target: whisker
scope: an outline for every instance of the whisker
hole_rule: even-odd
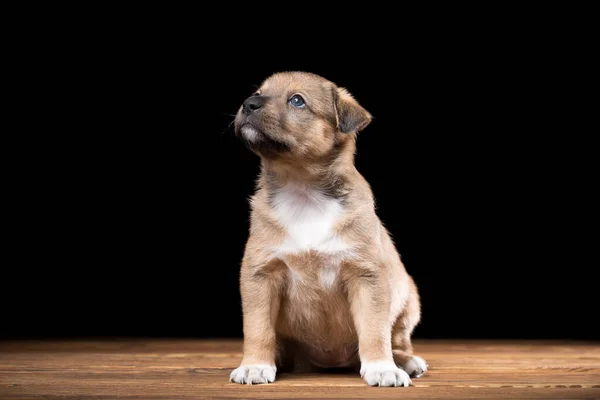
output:
[[[227,126],[224,130],[219,133],[222,135],[228,132],[235,121],[236,114],[221,112],[220,115],[234,118]]]
[[[235,120],[235,119],[231,121],[225,129],[226,130],[223,130],[220,134],[222,135],[228,132],[232,125],[234,124]]]

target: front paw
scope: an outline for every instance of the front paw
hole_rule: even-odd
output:
[[[362,364],[360,372],[361,376],[369,386],[387,386],[385,387],[394,386],[392,387],[403,386],[408,387],[412,382],[408,374],[403,370],[399,368],[392,362],[366,362]]]
[[[243,384],[250,384],[271,383],[275,381],[276,371],[276,367],[268,364],[252,364],[248,365],[241,365],[230,374],[230,382],[233,382]]]

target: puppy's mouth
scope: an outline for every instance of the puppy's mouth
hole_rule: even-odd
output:
[[[240,132],[245,140],[251,143],[253,143],[257,142],[261,140],[265,137],[264,133],[257,129],[253,126],[247,123],[240,128]]]
[[[240,127],[239,131],[247,146],[252,150],[264,153],[264,155],[282,152],[289,151],[290,147],[285,143],[271,137],[255,127],[256,126],[246,123]]]

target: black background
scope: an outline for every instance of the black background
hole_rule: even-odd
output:
[[[579,134],[591,135],[579,116],[591,110],[569,93],[579,76],[563,69],[552,42],[473,35],[459,37],[438,32],[430,37],[416,35],[383,43],[383,47],[358,53],[357,47],[317,50],[313,42],[259,50],[243,40],[216,44],[205,38],[200,41],[115,40],[115,46],[81,53],[74,61],[37,76],[39,95],[30,100],[32,109],[25,122],[36,121],[42,131],[30,136],[24,132],[23,157],[11,166],[16,186],[6,195],[15,202],[7,212],[16,220],[5,243],[12,255],[4,260],[2,337],[158,336],[240,337],[242,320],[238,287],[239,265],[248,231],[248,198],[252,192],[260,161],[235,138],[230,124],[240,104],[268,76],[275,71],[302,70],[317,73],[347,88],[376,119],[358,138],[357,167],[370,183],[377,199],[379,215],[391,232],[408,270],[421,290],[423,318],[414,335],[420,338],[547,338],[598,339],[593,319],[598,303],[593,272],[598,266],[590,251],[598,243],[592,219],[595,203],[590,199],[598,180],[592,168],[597,156]]]

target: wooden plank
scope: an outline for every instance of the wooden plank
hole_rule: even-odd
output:
[[[0,341],[0,399],[62,399],[167,398],[172,399],[225,398],[442,398],[454,399],[475,398],[574,398],[583,399],[600,398],[600,343],[589,342],[527,341],[415,341],[415,351],[429,362],[430,370],[424,377],[413,380],[414,386],[407,388],[373,388],[366,386],[356,373],[306,374],[279,374],[275,383],[267,385],[240,385],[227,382],[229,374],[241,359],[242,343],[238,340],[187,340],[133,339],[107,340]]]

